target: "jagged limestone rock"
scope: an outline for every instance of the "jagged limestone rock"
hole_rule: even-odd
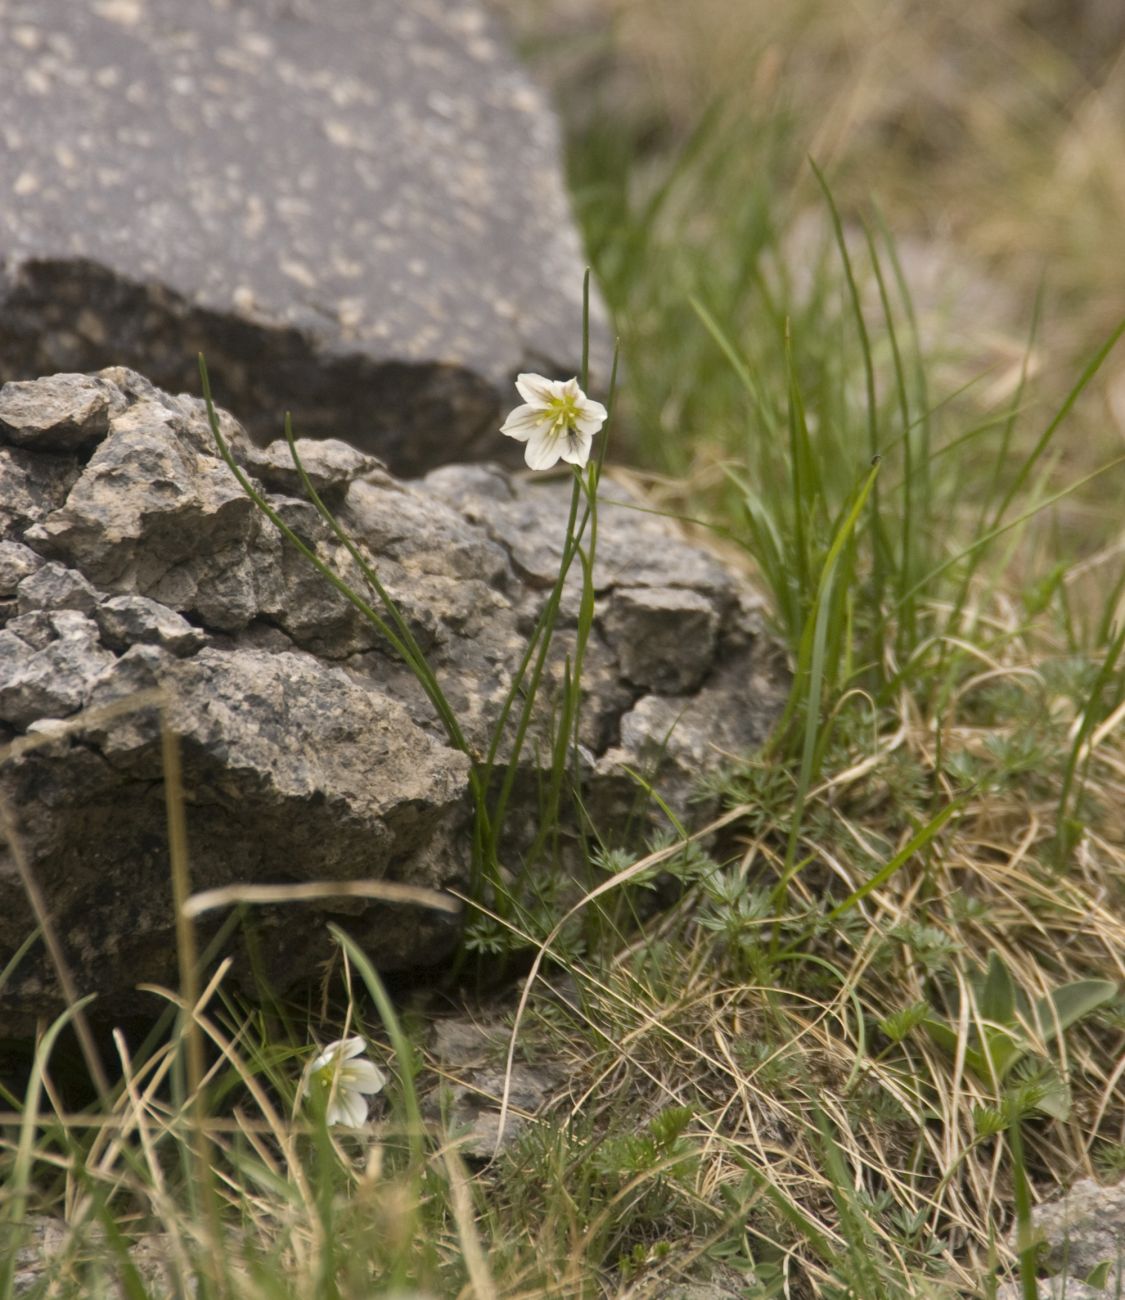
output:
[[[33,385],[0,391],[0,410],[26,412],[0,456],[22,457],[25,491],[0,543],[0,737],[8,741],[0,776],[14,836],[49,903],[81,989],[99,992],[106,1015],[141,1009],[136,984],[176,982],[160,736],[161,716],[180,738],[193,887],[375,878],[439,889],[470,884],[469,757],[452,745],[429,698],[390,643],[255,508],[217,453],[201,401],[165,394],[135,372],[113,367],[88,381],[44,379],[42,410]],[[738,575],[607,482],[600,503],[594,625],[584,660],[580,733],[584,807],[608,828],[628,822],[642,772],[683,817],[703,815],[688,799],[699,776],[762,739],[781,703],[784,673],[760,627],[754,594]],[[490,466],[449,466],[407,483],[341,441],[300,442],[314,480],[397,602],[452,705],[474,756],[484,754],[517,665],[557,573],[570,495],[568,480],[527,479]],[[351,898],[253,911],[257,967],[281,988],[311,978],[330,949],[324,922],[340,918],[384,970],[442,962],[457,941],[457,920],[442,912]],[[555,699],[575,647],[580,575],[573,566],[544,688],[520,762],[507,830],[513,863],[536,836],[541,771],[549,765]],[[257,449],[229,414],[219,413],[225,437],[274,509],[319,557],[376,605],[351,557],[311,503],[294,495],[298,480],[279,448]],[[37,944],[0,989],[0,1025],[17,1034],[60,1005],[56,979]],[[0,851],[0,963],[28,936],[34,922],[7,848]],[[104,398],[105,430],[98,442],[76,447],[51,421],[72,429],[81,400],[59,402],[59,392]],[[513,752],[510,726],[497,753],[501,768]],[[200,922],[204,941],[219,925],[221,913]],[[577,811],[564,805],[564,839]]]

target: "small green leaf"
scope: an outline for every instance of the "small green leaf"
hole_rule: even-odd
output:
[[[1085,1278],[1085,1284],[1095,1290],[1104,1290],[1108,1283],[1110,1270],[1112,1266],[1112,1261],[1104,1260],[1095,1267]]]
[[[1061,819],[1058,824],[1055,849],[1057,858],[1060,865],[1065,865],[1070,859],[1074,851],[1084,836],[1086,829],[1085,823],[1078,819],[1067,815]]]
[[[1004,1110],[993,1106],[975,1105],[972,1110],[975,1135],[982,1140],[994,1137],[1006,1130],[1009,1123],[1009,1117]]]
[[[922,1001],[892,1013],[878,1022],[879,1031],[893,1042],[901,1042],[920,1024],[926,1020],[929,1010],[928,1004]]]
[[[1012,1023],[1014,1016],[1016,990],[1010,974],[999,953],[992,949],[990,953],[987,974],[981,991],[979,1007],[982,1018],[1002,1025]]]
[[[1104,980],[1080,980],[1062,986],[1036,1002],[1034,1012],[1036,1027],[1044,1041],[1048,1042],[1073,1024],[1116,996],[1118,987],[1115,982]]]
[[[923,1026],[934,1041],[954,1059],[956,1058],[960,1041],[957,1034],[945,1023],[931,1019],[923,1020]],[[983,1053],[978,1049],[966,1047],[964,1051],[964,1062],[982,1082],[993,1082],[992,1073],[989,1068],[989,1064]]]
[[[1034,1109],[1061,1122],[1067,1120],[1071,1111],[1072,1102],[1069,1087],[1064,1083],[1060,1083],[1060,1087],[1049,1089],[1036,1103]]]
[[[1004,1030],[990,1026],[984,1026],[984,1051],[982,1055],[986,1056],[991,1063],[996,1079],[1002,1079],[1015,1063],[1026,1054],[1026,1048],[1011,1034]]]
[[[957,1051],[958,1037],[945,1023],[927,1017],[922,1023],[933,1040],[951,1056],[955,1056]]]
[[[1054,1064],[1044,1059],[1032,1059],[1021,1066],[1012,1082],[1008,1086],[1006,1102],[1014,1118],[1019,1119],[1036,1111],[1060,1121],[1066,1120],[1070,1114],[1072,1102],[1070,1089],[1066,1080]]]

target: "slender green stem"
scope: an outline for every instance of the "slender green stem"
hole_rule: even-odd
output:
[[[494,835],[500,837],[515,780],[518,761],[523,749],[542,679],[567,577],[579,547],[579,540],[586,525],[588,515],[576,526],[578,511],[582,495],[581,480],[575,477],[560,571],[542,615],[524,657],[499,719],[489,754],[489,771],[512,700],[520,686],[533,652],[535,661],[524,694],[511,752],[507,758],[503,782],[491,815]]]
[[[554,746],[551,774],[546,799],[541,809],[541,825],[529,857],[530,862],[536,861],[551,830],[557,824],[563,781],[568,768],[567,761],[573,739],[576,743],[579,729],[581,706],[581,685],[585,651],[593,624],[595,603],[594,568],[597,540],[597,464],[591,464],[588,482],[584,484],[581,471],[575,468],[576,487],[586,492],[589,527],[589,543],[587,548],[578,548],[577,554],[582,570],[582,591],[573,661],[568,666],[561,713]]]
[[[1008,1133],[1013,1167],[1013,1187],[1017,1224],[1017,1249],[1021,1289],[1023,1300],[1039,1300],[1035,1262],[1036,1253],[1031,1210],[1031,1200],[1027,1177],[1020,1116],[1016,1114],[1012,1118]]]
[[[467,754],[469,749],[457,720],[434,674],[405,617],[375,571],[326,505],[310,479],[301,460],[292,428],[291,419],[287,413],[284,424],[284,434],[294,463],[307,496],[338,540],[345,548],[386,610],[407,653],[407,662],[419,680],[438,713],[453,744]]]
[[[874,460],[880,455],[876,390],[872,351],[857,284],[840,214],[833,195],[821,170],[810,159],[810,164],[827,202],[838,248],[845,275],[850,300],[862,351],[866,389],[866,408],[870,457]],[[877,483],[873,485],[871,514],[873,603],[876,609],[882,608],[885,583],[885,560],[887,549],[883,526],[879,488]],[[878,675],[882,677],[884,666],[881,658],[876,667]]]
[[[221,431],[210,388],[205,361],[201,353],[199,360],[204,398],[212,431],[223,459],[250,500],[278,529],[286,539],[310,562],[332,587],[342,595],[370,622],[378,629],[404,661],[414,668],[412,648],[383,617],[317,556],[314,550],[289,527],[267,500],[256,488],[237,462]],[[454,718],[451,729],[439,701],[431,699],[440,717],[447,726],[450,742],[467,754],[468,748]]]
[[[914,504],[913,499],[913,450],[911,434],[911,417],[904,365],[885,279],[871,231],[865,222],[864,230],[881,302],[888,339],[891,347],[900,415],[902,423],[903,487],[900,528],[901,533],[897,588],[900,596],[910,582],[913,571]],[[916,640],[914,601],[910,600],[904,604],[898,621],[897,656],[898,660]]]

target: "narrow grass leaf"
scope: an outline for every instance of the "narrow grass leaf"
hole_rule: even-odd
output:
[[[383,983],[370,960],[356,942],[339,926],[330,923],[328,929],[358,971],[370,995],[390,1040],[398,1066],[401,1100],[409,1143],[416,1164],[420,1165],[424,1153],[423,1142],[423,1126],[416,1088],[416,1065],[413,1047],[403,1028]]]
[[[12,1295],[17,1248],[24,1229],[26,1213],[32,1189],[33,1150],[39,1123],[41,1100],[49,1061],[57,1040],[63,1029],[93,1001],[93,995],[87,995],[71,1005],[52,1022],[37,1044],[25,1093],[15,1153],[8,1184],[4,1217],[9,1227],[6,1256],[0,1260],[0,1296],[5,1300]]]
[[[872,877],[828,913],[828,920],[835,920],[883,885],[935,837],[950,819],[963,808],[973,791],[967,791],[953,800],[917,832],[904,847]]]

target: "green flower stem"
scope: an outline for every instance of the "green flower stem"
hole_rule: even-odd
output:
[[[530,861],[536,860],[550,834],[557,825],[564,776],[567,770],[567,757],[572,738],[577,742],[581,704],[581,682],[585,651],[593,623],[595,604],[595,594],[593,576],[597,542],[597,464],[590,466],[589,481],[585,482],[579,469],[575,468],[575,487],[586,494],[588,504],[584,520],[589,520],[589,544],[586,549],[576,544],[576,553],[582,568],[583,585],[573,663],[568,663],[561,718],[557,729],[547,796],[541,812],[541,824],[529,856]]]
[[[863,482],[845,519],[837,531],[821,571],[815,603],[803,630],[794,687],[784,714],[777,728],[777,734],[785,731],[799,698],[803,697],[805,709],[804,743],[783,869],[771,894],[778,916],[785,910],[790,881],[798,870],[797,855],[805,801],[812,783],[822,707],[822,687],[825,675],[825,649],[832,606],[832,597],[839,559],[850,540],[876,481],[880,465],[876,462]],[[771,950],[776,955],[780,932],[779,926],[775,926]]]
[[[492,834],[499,839],[515,779],[518,761],[521,754],[541,682],[566,581],[589,517],[589,512],[576,524],[582,492],[580,476],[576,475],[573,490],[560,571],[545,608],[537,624],[516,674],[497,723],[489,753],[486,780],[490,775],[501,734],[516,695],[522,684],[530,659],[535,659],[517,724],[512,753],[508,759],[500,792],[492,812]]]
[[[315,489],[301,461],[292,429],[290,416],[285,416],[284,433],[293,460],[308,498],[355,562],[387,611],[403,645],[407,648],[409,665],[418,677],[441,719],[452,744],[463,752],[469,753],[468,745],[455,716],[405,618],[373,568],[367,562],[358,548],[347,535]]]

